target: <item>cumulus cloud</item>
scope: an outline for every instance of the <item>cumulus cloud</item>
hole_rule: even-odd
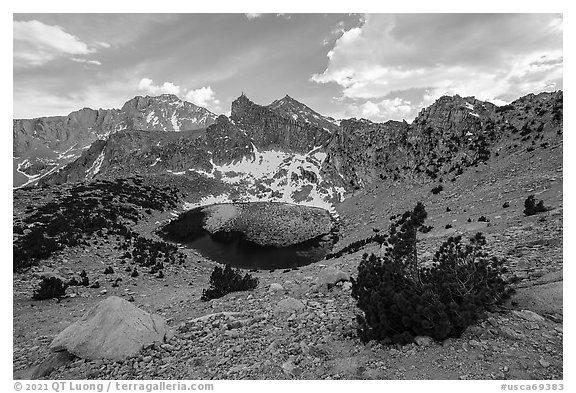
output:
[[[152,95],[169,94],[173,94],[183,98],[188,101],[200,106],[206,107],[210,107],[214,109],[219,109],[220,102],[216,97],[215,93],[211,87],[207,86],[189,90],[181,87],[171,82],[165,82],[161,85],[156,85],[152,79],[148,78],[142,78],[138,85],[138,89]]]
[[[142,78],[138,85],[138,89],[144,91],[149,94],[153,95],[168,94],[181,95],[181,88],[173,83],[171,82],[165,82],[161,85],[155,85],[152,79],[146,78]]]
[[[420,100],[412,101],[412,114],[416,113],[420,106],[445,94],[473,95],[480,99],[505,102],[524,94],[545,90],[553,90],[562,87],[562,16],[550,14],[490,14],[403,14],[397,15],[379,14],[366,16],[364,24],[343,33],[328,54],[329,64],[323,73],[312,75],[311,80],[318,83],[335,83],[340,85],[343,99],[365,100],[364,105],[350,104],[350,108],[372,113],[372,119],[393,111],[391,106],[398,105],[397,113],[407,112],[406,100],[395,100],[395,93],[410,89],[419,89],[425,92]],[[381,112],[375,113],[376,107],[380,108]]]
[[[57,58],[70,56],[87,55],[96,52],[77,37],[65,31],[62,27],[55,25],[48,25],[36,20],[29,21],[13,21],[14,59],[14,66],[26,67],[41,66]]]
[[[414,109],[411,102],[398,97],[392,99],[384,99],[380,101],[374,101],[368,100],[362,104],[358,105],[352,104],[347,107],[346,112],[346,117],[357,117],[369,119],[373,121],[382,122],[389,120],[396,120],[400,121],[408,118]]]
[[[200,106],[216,106],[220,104],[220,100],[216,99],[215,94],[211,87],[207,86],[208,87],[203,87],[193,90],[188,91],[185,96],[186,100]]]

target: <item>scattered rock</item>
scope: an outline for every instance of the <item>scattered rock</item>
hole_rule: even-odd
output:
[[[525,338],[524,334],[516,332],[516,331],[509,327],[505,326],[499,328],[502,335],[508,338],[516,340],[522,340]]]
[[[539,361],[540,365],[545,368],[549,367],[551,364],[547,361],[542,358]]]
[[[414,342],[419,346],[428,346],[432,345],[434,341],[431,337],[427,336],[417,336],[414,338]]]
[[[517,311],[515,310],[511,312],[518,317],[531,322],[540,322],[545,320],[545,318],[536,313],[529,310],[525,310]]]

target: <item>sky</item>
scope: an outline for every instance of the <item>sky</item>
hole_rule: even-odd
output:
[[[526,94],[563,89],[563,17],[557,14],[469,14],[13,14],[13,117],[18,118],[64,115],[81,108],[119,108],[133,96],[171,93],[219,114],[229,114],[231,102],[243,92],[257,104],[266,105],[288,94],[322,114],[338,118],[365,118],[377,122],[406,119],[410,123],[421,109],[431,104],[442,95],[472,96],[501,105]]]

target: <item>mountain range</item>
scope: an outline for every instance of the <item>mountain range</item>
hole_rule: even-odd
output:
[[[338,121],[320,114],[288,95],[265,106],[256,104],[243,94],[232,102],[230,117],[218,116],[205,109],[171,95],[136,97],[126,102],[121,109],[97,110],[85,108],[62,117],[48,117],[13,121],[14,163],[14,187],[57,184],[130,175],[179,177],[193,182],[201,178],[211,184],[197,203],[233,200],[277,200],[321,206],[328,206],[343,199],[345,195],[375,182],[395,183],[409,178],[425,184],[453,181],[468,169],[488,166],[500,156],[529,153],[536,149],[545,149],[562,141],[563,92],[524,95],[508,105],[500,106],[471,97],[445,96],[421,111],[412,123],[393,121],[375,123],[365,119],[349,119]]]

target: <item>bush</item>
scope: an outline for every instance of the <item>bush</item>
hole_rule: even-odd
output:
[[[527,197],[524,204],[525,208],[523,212],[527,216],[535,215],[535,214],[540,212],[544,212],[548,210],[549,209],[544,206],[544,204],[543,200],[541,200],[536,203],[535,195],[532,194]]]
[[[82,270],[81,274],[80,272],[81,281],[79,285],[85,286],[89,286],[89,280],[87,274],[85,270]]]
[[[403,224],[393,223],[390,230],[391,236],[388,252],[382,257],[364,255],[358,269],[358,277],[352,280],[352,294],[363,313],[358,319],[359,327],[358,332],[362,341],[378,340],[403,344],[413,341],[414,337],[420,335],[429,336],[437,340],[443,340],[449,337],[457,337],[471,324],[478,320],[489,306],[500,303],[511,293],[501,276],[504,271],[503,261],[486,253],[482,248],[486,243],[484,236],[479,233],[471,239],[467,245],[462,244],[460,236],[448,238],[437,251],[430,267],[420,267],[417,262],[416,229],[422,225],[426,215],[420,202]]]
[[[441,185],[439,185],[435,187],[431,190],[432,194],[436,195],[436,194],[440,193],[443,189],[443,186]]]
[[[64,297],[67,286],[61,279],[54,277],[46,278],[48,277],[42,277],[42,281],[41,281],[37,290],[33,294],[32,299],[37,300],[42,300],[55,298],[59,298]]]
[[[257,287],[258,283],[258,279],[253,277],[247,273],[242,277],[239,269],[232,269],[228,264],[223,270],[220,266],[216,266],[213,271],[210,278],[210,285],[209,289],[204,289],[200,300],[206,301],[217,298],[219,298],[231,292],[240,291],[251,290]]]

